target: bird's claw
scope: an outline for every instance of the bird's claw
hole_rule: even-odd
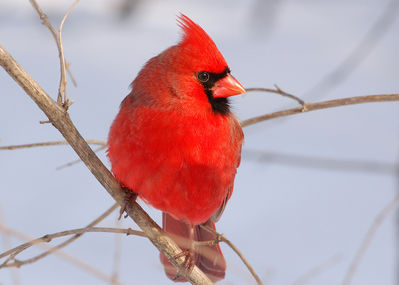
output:
[[[183,262],[183,267],[189,272],[193,269],[195,264],[194,260],[193,253],[191,250],[187,249],[185,250],[184,250],[178,254],[177,254],[172,258],[177,259],[181,257],[185,257],[184,264]],[[176,276],[172,279],[173,281],[177,280],[180,276],[180,269],[176,274]]]
[[[121,188],[125,191],[125,196],[123,204],[121,205],[120,214],[118,218],[119,221],[121,219],[123,214],[126,210],[128,205],[133,202],[136,201],[138,195],[128,188],[124,187]],[[129,217],[128,216],[127,212],[126,215],[123,217],[125,218]]]

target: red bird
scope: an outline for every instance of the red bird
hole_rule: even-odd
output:
[[[183,31],[183,38],[178,44],[167,49],[147,62],[131,85],[133,91],[122,101],[120,110],[111,127],[108,142],[108,156],[112,165],[112,171],[121,185],[130,189],[140,198],[154,207],[163,211],[163,229],[172,236],[183,250],[191,252],[192,261],[214,282],[224,278],[226,266],[224,258],[218,245],[193,247],[194,241],[209,241],[216,237],[199,226],[204,224],[215,229],[214,222],[219,219],[227,202],[232,194],[236,169],[240,163],[243,133],[239,123],[230,110],[227,97],[245,92],[244,88],[230,73],[229,67],[213,41],[201,27],[184,15],[180,15],[178,22]],[[176,281],[187,281],[176,270],[162,254],[161,259],[168,277]]]

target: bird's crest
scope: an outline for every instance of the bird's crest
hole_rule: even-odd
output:
[[[210,66],[216,72],[219,70],[222,71],[228,66],[224,58],[213,41],[210,37],[199,25],[194,22],[184,14],[180,14],[177,21],[179,26],[183,29],[183,35],[182,39],[178,45],[191,52],[193,57],[201,59],[202,63]],[[213,71],[212,69],[207,71]]]

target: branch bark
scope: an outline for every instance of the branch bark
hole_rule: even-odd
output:
[[[12,57],[0,44],[0,64],[6,71],[24,90],[46,115],[50,121],[60,132],[92,173],[119,205],[125,204],[125,194],[117,181],[88,145],[75,127],[67,112],[50,97],[34,80]],[[194,266],[192,270],[187,270],[184,257],[173,258],[181,252],[181,250],[172,239],[165,234],[160,228],[137,203],[129,203],[126,208],[127,213],[143,231],[150,240],[168,259],[173,264],[178,268],[183,276],[193,284],[213,284],[209,279],[198,267]]]
[[[76,267],[90,274],[95,277],[108,283],[112,282],[112,276],[111,276],[99,269],[81,260],[75,256],[69,254],[60,249],[52,253],[53,255],[58,257]],[[7,227],[0,223],[0,233],[10,236],[10,237],[25,241],[27,242],[32,240],[34,238],[23,233],[9,227]],[[39,243],[35,245],[41,249],[45,250],[49,250],[53,248],[45,243]],[[122,285],[125,283],[118,281],[118,285]]]
[[[383,94],[381,95],[370,95],[354,97],[338,99],[314,103],[306,103],[305,106],[306,108],[301,107],[289,109],[263,115],[245,120],[241,122],[241,126],[245,127],[264,121],[280,117],[286,116],[312,111],[328,108],[357,104],[364,103],[376,102],[399,101],[399,94]]]
[[[77,233],[72,237],[68,239],[56,246],[52,247],[48,250],[34,257],[27,259],[24,262],[18,261],[18,263],[15,261],[16,266],[20,267],[22,265],[29,264],[37,261],[55,252],[68,245],[80,237],[84,234],[84,232],[81,232]],[[108,216],[119,206],[116,202],[114,205],[93,221],[86,227],[87,229],[92,228],[101,221]],[[4,266],[8,264],[5,262],[0,265],[0,269]],[[1,254],[0,255],[0,259],[4,257],[4,253],[3,253]],[[18,254],[22,251],[20,251],[16,254]],[[33,242],[32,245],[34,244]],[[23,249],[24,250],[27,248]],[[9,252],[11,251],[6,251]]]
[[[144,233],[140,231],[134,230],[130,228],[126,229],[117,228],[101,227],[86,227],[84,228],[68,230],[52,234],[47,234],[39,238],[30,241],[9,250],[1,254],[0,253],[0,258],[11,256],[0,265],[0,268],[5,267],[19,267],[24,264],[35,262],[37,258],[28,259],[24,261],[15,260],[15,256],[27,249],[39,243],[47,243],[52,241],[53,239],[70,235],[79,236],[85,233],[91,232],[112,233],[122,233],[128,235],[133,235],[142,237],[146,237]],[[59,247],[54,247],[47,252],[53,251]],[[10,263],[13,259],[14,263]]]

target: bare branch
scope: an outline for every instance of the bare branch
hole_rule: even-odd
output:
[[[19,272],[16,268],[12,268],[10,272],[13,285],[19,285],[23,283],[21,283],[21,279],[19,273]],[[4,249],[5,250],[11,246],[11,243],[10,236],[5,233],[3,233],[2,236],[3,245]],[[0,205],[0,225],[6,225],[4,214],[2,210],[1,203]]]
[[[39,243],[48,242],[52,241],[53,239],[70,235],[80,236],[85,233],[91,232],[112,233],[122,233],[128,235],[133,235],[142,237],[146,237],[144,233],[140,231],[129,229],[114,228],[102,227],[86,227],[78,229],[68,230],[52,234],[48,234],[41,237],[28,242],[0,254],[0,258],[5,258],[3,257],[10,256],[0,266],[0,268],[5,267],[11,267],[15,266],[18,267],[34,261],[27,262],[31,260],[22,261],[16,260],[12,263],[9,263],[10,260],[14,260],[16,255],[29,248]],[[54,250],[51,251],[54,252]]]
[[[378,230],[382,223],[384,222],[388,215],[392,213],[399,205],[399,194],[391,200],[387,206],[383,208],[381,212],[376,216],[372,224],[368,230],[362,242],[351,263],[346,273],[345,277],[343,281],[343,285],[349,285],[351,282],[354,275],[359,264],[370,244],[375,234]]]
[[[48,16],[42,11],[36,0],[30,0],[31,3],[39,15],[41,20],[42,20],[42,24],[48,27],[56,42],[59,54],[60,64],[60,80],[58,92],[57,102],[60,106],[62,103],[63,86],[64,78],[63,67],[63,63],[64,59],[62,57],[63,54],[61,53],[62,49],[62,44],[60,41],[57,33],[53,26],[52,26],[48,20]]]
[[[306,92],[307,98],[311,97],[314,98],[318,95],[324,94],[324,95],[344,81],[362,62],[374,49],[398,17],[398,13],[399,1],[395,0],[390,0],[386,5],[384,9],[380,15],[361,39],[352,50],[337,66],[318,81],[310,90]]]
[[[340,255],[334,255],[329,259],[325,262],[313,268],[295,281],[294,280],[293,285],[303,285],[308,283],[311,279],[324,272],[342,260],[342,256]]]
[[[242,151],[242,157],[262,163],[270,163],[286,165],[294,167],[309,168],[318,169],[318,170],[322,169],[330,171],[357,172],[363,172],[384,175],[396,175],[399,164],[379,161],[367,160],[346,159],[342,158],[323,157],[290,153],[284,153],[273,151],[265,151],[259,150],[247,149]]]
[[[365,103],[378,102],[399,101],[399,94],[382,94],[380,95],[370,95],[337,99],[326,101],[319,102],[315,103],[306,103],[306,108],[305,112],[335,107],[351,105]],[[304,112],[304,108],[293,108],[285,110],[259,116],[245,120],[241,122],[241,126],[245,127],[264,121],[280,117],[288,116]]]
[[[222,237],[222,241],[226,243],[240,258],[255,279],[258,285],[263,285],[263,283],[260,278],[256,273],[252,266],[250,265],[248,261],[241,252],[230,240],[225,237]]]
[[[73,8],[78,2],[80,0],[76,0],[73,4],[69,9],[63,18],[60,26],[58,35],[54,28],[48,20],[48,16],[42,11],[36,0],[29,0],[39,15],[43,25],[45,25],[50,31],[54,38],[56,42],[59,54],[60,64],[60,80],[58,92],[57,102],[59,105],[63,105],[66,111],[73,102],[69,102],[66,96],[66,83],[67,85],[66,76],[66,69],[68,69],[68,72],[71,76],[73,82],[76,87],[76,82],[73,77],[69,69],[69,65],[66,65],[65,57],[64,55],[62,41],[62,28],[65,21],[67,17]],[[62,96],[64,96],[64,103],[62,103]]]
[[[115,285],[119,278],[119,273],[118,273],[120,265],[121,256],[122,244],[121,235],[115,233],[114,238],[114,254],[113,258],[112,275],[112,283],[109,284]],[[121,221],[122,220],[116,219],[115,223],[118,229],[119,227],[120,229]]]
[[[50,142],[45,142],[26,144],[18,145],[0,146],[0,150],[11,150],[27,148],[39,147],[48,146],[64,145],[68,145],[70,144],[66,141],[54,141]],[[104,141],[96,140],[92,139],[94,140],[87,140],[85,141],[89,144],[101,145],[105,145],[106,144]]]
[[[281,95],[292,99],[296,101],[305,109],[306,109],[306,105],[304,101],[300,98],[286,92],[285,92],[276,85],[275,86],[276,89],[264,88],[246,88],[246,91],[249,92],[256,91],[272,93]]]
[[[70,65],[71,65],[70,63],[66,63],[66,69],[69,76],[71,80],[73,85],[75,86],[73,87],[77,87],[77,83],[71,71],[70,70]]]
[[[219,233],[213,229],[207,226],[201,225],[201,227],[210,232],[216,235],[217,237],[215,241],[206,241],[202,243],[205,245],[211,245],[213,244],[221,241],[226,243],[239,257],[246,266],[256,281],[258,285],[263,285],[262,281],[248,261],[241,252],[230,240],[225,237],[225,235]],[[198,243],[196,244],[200,246],[202,242]]]
[[[77,160],[71,161],[69,162],[64,164],[57,167],[56,166],[56,170],[60,170],[74,165],[78,163],[83,162],[79,159],[75,159]],[[94,153],[98,153],[100,151],[105,149],[106,147],[106,145],[104,145],[94,150]]]
[[[54,252],[54,255],[59,257],[66,261],[67,261],[83,270],[104,281],[109,282],[112,278],[100,270],[84,262],[77,258],[66,253],[60,250]],[[1,224],[0,225],[0,232],[16,237],[22,240],[28,241],[33,239],[25,234],[24,234],[13,229],[7,227]],[[51,246],[44,244],[36,244],[36,246],[46,249],[50,249]]]
[[[42,11],[36,0],[30,0],[30,1],[32,5],[35,9],[39,15],[41,20],[42,20],[42,24],[46,26],[50,31],[54,38],[57,43],[57,47],[58,45],[58,36],[56,31],[53,27],[48,20],[48,16]]]
[[[52,142],[47,142],[35,143],[18,145],[0,146],[0,150],[14,150],[19,149],[30,148],[48,146],[68,145],[70,144],[66,141],[50,141]],[[93,151],[96,153],[106,148],[106,143],[105,141],[95,140],[87,140],[85,141],[89,144],[96,145],[100,145],[102,146]],[[64,168],[68,167],[81,162],[80,158],[75,160],[67,163],[60,166],[56,167],[56,170],[60,170]]]
[[[83,235],[83,233],[79,233],[74,236],[70,238],[58,245],[54,247],[52,247],[48,250],[43,253],[29,259],[25,260],[25,261],[20,263],[19,266],[26,264],[30,264],[35,262],[60,249],[68,245],[74,241],[78,238]],[[112,206],[101,215],[88,225],[86,228],[90,228],[97,224],[107,217],[108,216],[117,208],[118,208],[118,204],[116,203]]]
[[[59,29],[58,37],[59,45],[60,60],[61,66],[61,76],[60,89],[62,85],[63,87],[63,92],[60,93],[64,95],[63,105],[66,110],[67,110],[72,103],[70,105],[67,95],[67,91],[66,86],[67,88],[66,73],[66,63],[64,54],[63,50],[62,37],[62,31],[64,23],[67,18],[72,10],[76,5],[79,1],[80,0],[76,0],[68,10],[64,16],[61,22]]]
[[[51,98],[11,56],[1,45],[0,47],[0,64],[9,74],[25,91],[46,115],[52,123],[61,133],[92,173],[119,205],[123,205],[125,200],[125,193],[121,188],[118,182],[95,154],[77,130],[71,120],[67,112],[55,102]],[[185,257],[173,258],[181,252],[181,250],[174,241],[164,233],[161,229],[136,202],[127,205],[126,212],[138,225],[155,246],[164,254],[173,265],[177,267],[185,278],[194,284],[212,284],[208,277],[195,265],[190,271],[185,264]]]

